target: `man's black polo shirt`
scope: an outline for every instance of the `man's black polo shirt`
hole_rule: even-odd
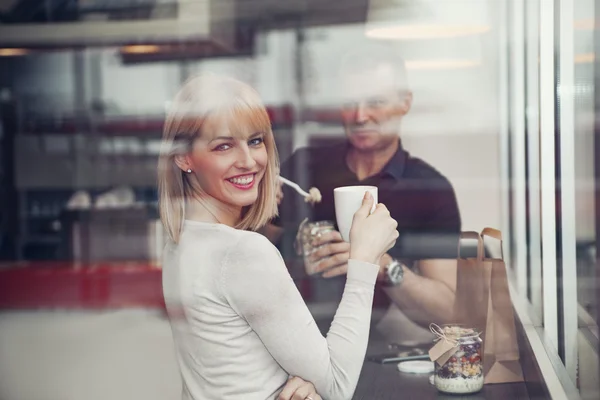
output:
[[[322,194],[322,202],[312,206],[307,205],[301,196],[294,192],[288,187],[284,187],[284,198],[280,207],[280,217],[273,222],[285,228],[285,234],[279,247],[286,258],[293,255],[293,242],[299,223],[307,216],[313,221],[326,220],[335,221],[333,189],[340,186],[361,185],[378,186],[378,201],[386,205],[392,216],[398,223],[399,238],[394,248],[389,251],[390,256],[409,262],[413,260],[432,258],[455,258],[457,254],[458,234],[461,228],[461,221],[455,194],[450,182],[437,170],[425,162],[412,156],[399,144],[399,149],[381,172],[360,181],[345,163],[349,144],[344,143],[331,146],[298,149],[281,167],[281,175],[298,183],[306,190],[316,186]]]

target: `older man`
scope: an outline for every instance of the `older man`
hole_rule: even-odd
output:
[[[449,181],[439,172],[424,161],[412,156],[403,148],[400,133],[402,119],[411,109],[413,96],[408,87],[404,61],[391,53],[377,49],[357,52],[345,58],[340,76],[344,103],[341,109],[341,118],[346,136],[345,142],[331,146],[312,147],[299,149],[282,165],[281,175],[300,183],[305,187],[316,187],[322,192],[322,200],[309,211],[309,218],[315,221],[326,220],[335,221],[333,191],[335,187],[353,185],[370,185],[378,187],[379,201],[387,206],[393,218],[397,220],[400,236],[395,247],[382,258],[376,305],[385,306],[391,302],[394,328],[402,325],[399,340],[413,341],[423,337],[426,327],[432,322],[441,323],[450,322],[456,283],[456,252],[458,234],[461,228],[460,216],[454,191]],[[349,244],[343,241],[339,232],[333,231],[322,235],[315,245],[322,245],[312,257],[317,263],[317,271],[323,278],[333,281],[346,273],[349,254]],[[284,229],[283,239],[275,240],[285,254],[298,226],[302,199],[285,189],[279,217],[272,223]],[[433,139],[430,146],[437,145]]]

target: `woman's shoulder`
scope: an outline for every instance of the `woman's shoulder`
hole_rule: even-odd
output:
[[[251,231],[239,231],[235,242],[229,243],[223,261],[221,271],[222,287],[225,292],[244,281],[244,286],[259,287],[277,287],[291,278],[279,251],[264,235]]]
[[[193,237],[195,240],[199,238],[216,240],[220,241],[224,244],[228,244],[244,237],[249,232],[234,228],[224,224],[212,223],[196,221],[186,220],[183,226],[182,237]]]
[[[260,271],[272,271],[274,265],[283,264],[283,260],[277,248],[263,235],[256,232],[239,230],[236,234],[236,238],[228,243],[225,260],[225,263],[232,268],[237,268],[234,266],[240,266],[248,272],[258,273]]]
[[[182,242],[187,242],[190,238],[189,242],[196,244],[198,239],[202,238],[204,244],[228,250],[228,253],[243,253],[249,256],[253,254],[260,255],[278,253],[277,248],[263,235],[257,232],[238,229],[222,224],[211,224],[200,222],[186,221],[184,227],[184,235],[182,235]]]
[[[242,230],[236,230],[235,239],[235,243],[230,243],[235,250],[241,250],[248,255],[255,255],[278,254],[277,248],[270,242],[268,238],[258,232]]]

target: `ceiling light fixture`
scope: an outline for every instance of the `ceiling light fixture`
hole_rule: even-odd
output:
[[[25,55],[29,53],[29,49],[19,48],[0,48],[0,56],[4,57],[13,56],[20,56]]]
[[[487,0],[370,0],[369,5],[365,33],[367,37],[378,39],[399,39],[403,40],[416,39],[448,38],[481,34],[491,30]]]
[[[149,45],[145,44],[147,45],[132,45],[124,46],[120,49],[122,53],[131,54],[142,54],[157,53],[161,50],[160,46],[156,45]]]
[[[429,60],[410,60],[406,61],[406,66],[407,70],[445,70],[458,69],[473,68],[481,66],[481,61],[477,60],[461,59],[433,59]]]
[[[576,64],[591,63],[595,62],[595,53],[583,53],[581,54],[576,54],[574,58]]]
[[[595,28],[595,23],[594,19],[589,18],[591,19],[578,19],[574,21],[574,28],[578,30],[594,30]]]

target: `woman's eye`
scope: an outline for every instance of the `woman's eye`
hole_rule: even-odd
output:
[[[250,140],[249,144],[252,146],[256,146],[261,145],[264,141],[265,140],[261,137],[259,138],[257,138]]]
[[[223,151],[227,150],[231,148],[231,145],[227,144],[221,144],[214,149],[218,151]]]

